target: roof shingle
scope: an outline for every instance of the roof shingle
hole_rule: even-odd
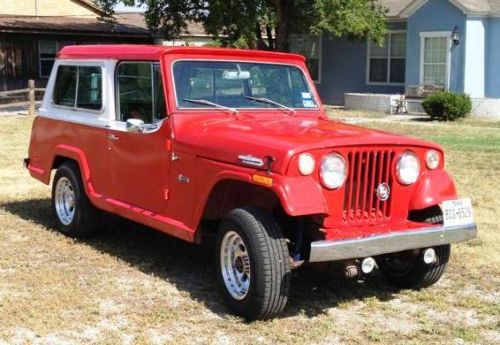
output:
[[[500,0],[453,0],[449,2],[454,2],[465,9],[469,13],[480,14],[485,15],[500,14]],[[418,0],[378,0],[380,4],[388,9],[387,17],[398,17],[405,8],[413,2]]]
[[[150,36],[150,32],[147,28],[142,14],[136,13],[129,13],[125,14],[117,14],[114,21],[105,21],[95,17],[65,17],[61,16],[55,17],[12,16],[0,16],[0,31],[34,31],[67,32],[78,32],[108,34]]]

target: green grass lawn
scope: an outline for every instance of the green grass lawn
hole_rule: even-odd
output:
[[[22,159],[26,157],[32,118],[0,118],[0,343],[169,344],[275,344],[279,343],[298,344],[451,344],[463,342],[473,344],[498,344],[500,337],[500,197],[500,131],[496,125],[479,125],[473,121],[450,124],[434,124],[415,122],[393,123],[367,119],[367,126],[433,140],[445,147],[447,168],[456,180],[460,195],[472,197],[480,238],[453,247],[451,261],[443,279],[433,287],[422,291],[396,290],[389,287],[377,273],[362,282],[346,281],[327,266],[308,267],[294,272],[291,298],[282,317],[271,321],[248,323],[227,313],[216,284],[213,252],[209,248],[190,245],[127,221],[113,220],[104,236],[86,241],[71,240],[57,233],[50,207],[50,188],[31,178],[22,167]]]

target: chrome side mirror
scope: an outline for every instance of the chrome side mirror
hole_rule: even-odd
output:
[[[140,133],[142,133],[144,130],[144,121],[140,119],[135,119],[131,118],[133,119],[128,119],[126,122],[126,128],[127,132]]]

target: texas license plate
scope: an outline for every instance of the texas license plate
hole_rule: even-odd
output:
[[[473,216],[471,200],[470,198],[466,198],[462,199],[445,201],[440,204],[443,214],[443,224],[445,227],[450,226],[456,226],[472,224],[473,222]]]

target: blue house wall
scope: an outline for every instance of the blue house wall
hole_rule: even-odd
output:
[[[451,44],[450,63],[449,90],[456,92],[466,92],[475,97],[500,98],[500,17],[478,17],[465,14],[449,0],[428,0],[425,4],[410,15],[405,21],[393,22],[389,23],[389,30],[406,30],[406,50],[405,85],[367,84],[367,62],[368,44],[364,42],[354,41],[344,38],[334,38],[325,34],[323,35],[321,61],[321,83],[317,84],[318,90],[324,102],[328,104],[344,104],[344,94],[349,92],[358,93],[404,93],[405,86],[421,84],[420,78],[421,70],[421,33],[444,32],[451,33],[456,27],[460,36],[460,41],[458,45]]]
[[[409,17],[407,22],[406,81],[405,85],[416,85],[420,84],[420,59],[421,49],[420,32],[445,31],[451,32],[456,25],[459,32],[462,36],[465,34],[465,28],[466,16],[457,8],[448,1],[440,0],[430,0]],[[463,92],[464,86],[464,63],[465,45],[452,46],[451,59],[450,90],[457,92]]]
[[[489,18],[487,24],[486,47],[486,77],[485,97],[500,98],[500,18],[496,17],[494,18]]]
[[[367,54],[368,46],[366,42],[353,41],[345,38],[332,38],[325,34],[322,43],[322,56],[321,83],[317,84],[317,88],[324,103],[329,104],[344,104],[344,93],[351,92],[392,93],[404,93],[404,86],[368,85],[366,81],[367,73]],[[388,24],[390,30],[406,30],[406,23],[402,22]]]

